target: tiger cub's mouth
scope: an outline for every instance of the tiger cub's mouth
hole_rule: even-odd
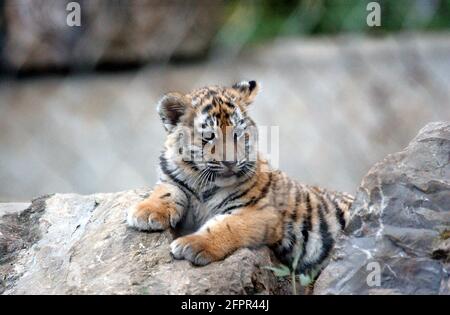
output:
[[[219,174],[220,176],[224,178],[228,178],[233,176],[237,174],[234,171],[230,170],[226,170],[226,171]]]

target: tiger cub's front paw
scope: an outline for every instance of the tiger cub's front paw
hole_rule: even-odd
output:
[[[220,260],[223,257],[220,257],[211,250],[212,249],[207,239],[199,235],[194,235],[183,236],[175,240],[170,244],[171,252],[175,259],[185,259],[191,262],[195,265],[206,265],[214,261]]]
[[[167,210],[165,211],[158,205],[148,201],[143,201],[136,206],[129,209],[127,215],[127,221],[128,225],[135,228],[139,230],[154,231],[161,231],[167,229],[169,226],[169,213]]]

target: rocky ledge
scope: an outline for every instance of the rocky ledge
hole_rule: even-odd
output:
[[[169,231],[162,233],[141,233],[128,228],[125,223],[125,209],[147,196],[149,190],[142,189],[125,192],[84,196],[73,194],[57,194],[36,199],[30,204],[0,204],[0,293],[5,294],[280,294],[289,293],[289,283],[278,279],[264,267],[278,263],[267,248],[240,250],[223,261],[203,267],[195,267],[186,261],[174,261],[169,253],[169,245],[173,237]],[[317,279],[314,294],[450,294],[449,272],[450,218],[450,123],[431,123],[424,128],[405,150],[387,157],[372,168],[364,179],[358,191],[349,228],[339,240],[330,263]]]
[[[97,194],[86,196],[71,194],[57,194],[36,199],[27,209],[9,207],[0,220],[0,293],[7,294],[258,294],[280,294],[283,290],[273,274],[262,267],[273,265],[271,252],[266,248],[256,250],[242,249],[223,261],[204,267],[195,267],[186,261],[174,261],[169,253],[169,245],[173,237],[169,231],[162,233],[148,233],[138,232],[127,227],[125,221],[125,209],[144,198],[149,192],[144,189],[110,194]]]
[[[449,257],[450,245],[450,122],[445,123],[430,123],[421,130],[415,139],[402,151],[388,156],[372,168],[363,180],[357,194],[349,227],[338,243],[332,260],[316,281],[314,294],[450,294],[450,261]]]

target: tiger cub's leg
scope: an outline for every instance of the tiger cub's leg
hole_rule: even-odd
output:
[[[243,209],[233,214],[229,214],[219,215],[211,219],[202,226],[200,230],[193,234],[178,238],[171,243],[171,252],[176,259],[185,259],[190,261],[196,265],[205,265],[211,262],[221,260],[236,250],[242,247],[253,247],[266,244],[273,244],[280,240],[282,233],[281,219],[274,209],[267,208],[267,210]]]
[[[149,197],[138,204],[129,210],[127,216],[127,222],[129,226],[134,227],[140,230],[149,230],[153,231],[166,229],[170,226],[174,227],[180,220],[188,203],[185,193],[176,186],[166,183],[156,185]]]

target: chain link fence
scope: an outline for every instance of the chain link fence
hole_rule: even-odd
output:
[[[155,109],[159,96],[168,91],[186,91],[209,84],[230,84],[243,79],[255,79],[262,83],[263,88],[250,113],[260,125],[280,127],[279,145],[280,168],[302,182],[353,192],[372,165],[388,154],[403,149],[422,126],[431,121],[450,119],[450,64],[449,1],[380,1],[381,27],[367,26],[367,1],[208,1],[166,2],[149,0],[117,1],[81,0],[81,26],[69,27],[66,23],[68,1],[36,0],[5,1],[0,1],[3,75],[0,82],[0,201],[25,201],[42,194],[60,192],[92,193],[123,190],[152,185],[156,179],[156,166],[164,138],[164,131]]]

